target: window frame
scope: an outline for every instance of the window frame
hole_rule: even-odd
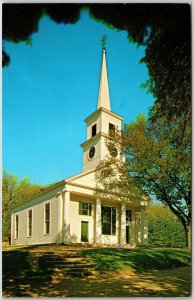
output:
[[[79,201],[79,215],[86,216],[92,216],[92,212],[93,208],[92,203],[88,202]],[[83,210],[87,211],[87,214],[83,213]],[[84,208],[83,207],[84,205],[88,207]]]
[[[114,136],[115,134],[116,126],[114,124],[110,123],[109,124],[109,131],[108,131],[110,136]]]
[[[96,123],[92,125],[91,128],[91,136],[94,137],[97,133],[97,123]]]
[[[44,235],[47,235],[51,234],[51,202],[48,202],[44,204]],[[46,214],[46,206],[49,205],[49,219],[47,222],[46,217],[47,217]],[[48,222],[49,226],[47,228],[47,224]],[[47,232],[47,230],[49,227],[49,232]]]
[[[106,206],[102,205],[101,208],[101,225],[102,233],[103,235],[107,235],[116,236],[116,230],[117,214],[117,208],[115,207],[110,206]],[[102,226],[106,224],[104,223],[103,223],[105,219],[103,215],[103,210],[106,209],[110,209],[110,224],[109,222],[110,229],[110,233],[108,233],[104,231],[106,229]]]
[[[126,209],[126,222],[131,222],[132,220],[132,210],[130,209]],[[128,217],[127,212],[129,212],[129,216]]]
[[[32,237],[32,233],[33,221],[33,213],[32,209],[29,209],[27,213],[27,237]],[[31,225],[30,222],[30,218],[29,214],[31,211]]]
[[[18,239],[19,237],[19,214],[16,214],[15,217],[15,239]]]

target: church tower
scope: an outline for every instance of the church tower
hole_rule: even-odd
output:
[[[106,148],[105,140],[110,130],[114,130],[116,128],[121,131],[121,125],[123,118],[117,114],[111,111],[111,107],[109,91],[108,77],[106,59],[106,51],[105,46],[102,51],[102,59],[100,79],[99,90],[98,97],[97,110],[85,119],[87,126],[87,139],[81,146],[83,149],[83,171],[88,171],[93,169],[98,166],[100,162],[108,153],[107,146]]]

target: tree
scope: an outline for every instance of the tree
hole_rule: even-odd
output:
[[[3,236],[7,236],[8,235],[10,230],[11,214],[11,209],[16,203],[17,195],[17,191],[16,193],[18,182],[18,178],[14,175],[9,174],[7,171],[4,171],[3,175],[2,184],[2,199],[3,197],[2,206],[2,229],[2,234]]]
[[[149,196],[153,196],[163,203],[165,203],[181,222],[184,228],[188,247],[190,246],[191,234],[191,154],[190,127],[186,123],[179,119],[173,121],[168,124],[160,118],[160,122],[155,127],[148,121],[144,115],[138,115],[137,121],[125,126],[122,133],[119,132],[107,139],[107,146],[111,154],[111,149],[117,148],[120,154],[126,156],[124,161],[119,155],[115,158],[110,154],[102,163],[99,167],[97,175],[99,183],[105,188],[106,193],[115,192],[126,197],[131,197],[134,193],[143,194]]]
[[[148,236],[148,243],[150,246],[157,247],[170,247],[177,248],[185,247],[186,243],[185,235],[183,226],[182,225],[178,218],[174,215],[166,205],[161,205],[151,204],[148,208],[148,229],[149,227]]]
[[[21,202],[26,200],[30,197],[37,193],[41,192],[45,187],[37,184],[34,184],[30,183],[30,179],[27,177],[22,178],[24,179],[19,180],[17,176],[14,175],[9,173],[5,170],[3,171],[2,188],[2,199],[3,197],[2,206],[2,216],[3,230],[2,235],[7,237],[10,233],[11,219],[11,211],[13,207]]]

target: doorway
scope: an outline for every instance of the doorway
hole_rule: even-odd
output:
[[[126,226],[126,244],[129,244],[130,242],[130,238],[129,234],[130,234],[129,226]]]
[[[81,221],[81,242],[88,242],[88,222],[86,221]]]

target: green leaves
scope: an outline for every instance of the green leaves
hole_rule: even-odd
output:
[[[26,200],[28,198],[36,193],[40,192],[44,187],[40,185],[31,183],[29,178],[27,177],[22,178],[24,179],[19,180],[17,176],[14,175],[9,173],[5,170],[3,171],[2,188],[2,212],[3,232],[3,236],[7,236],[10,232],[11,220],[11,211],[14,206],[19,203]]]
[[[161,205],[151,205],[148,210],[148,226],[149,230],[148,235],[148,241],[150,246],[157,247],[175,247],[173,248],[185,247],[186,243],[185,234],[184,229],[180,221],[174,215],[167,206]]]

